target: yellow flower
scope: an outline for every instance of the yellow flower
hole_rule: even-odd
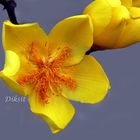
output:
[[[92,49],[95,50],[113,49],[126,47],[132,44],[140,41],[140,6],[140,0],[95,0],[85,8],[84,13],[90,15],[92,19],[94,27],[94,44]]]
[[[46,122],[49,126],[52,132],[56,133],[64,129],[73,116],[75,111],[68,99],[79,101],[85,103],[96,103],[102,100],[105,96],[109,88],[109,82],[102,68],[98,62],[91,56],[85,56],[85,52],[90,48],[93,42],[93,30],[92,23],[88,15],[80,15],[67,18],[58,23],[51,31],[48,36],[46,34],[39,26],[37,23],[30,24],[16,25],[13,24],[8,21],[4,22],[3,29],[3,44],[6,55],[4,68],[1,72],[0,75],[4,82],[13,90],[17,93],[24,96],[28,96],[28,99],[31,110],[34,113]]]

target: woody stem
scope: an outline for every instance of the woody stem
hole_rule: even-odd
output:
[[[15,10],[17,4],[16,3],[14,0],[0,0],[0,5],[1,3],[4,7],[5,10],[6,8],[10,21],[14,24],[18,24],[16,17]]]

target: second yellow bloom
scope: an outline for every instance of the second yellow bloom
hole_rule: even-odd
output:
[[[85,8],[84,13],[85,14],[89,14],[92,19],[93,25],[95,30],[94,31],[94,41],[93,50],[115,49],[119,48],[123,48],[140,41],[140,6],[140,0],[95,0]]]

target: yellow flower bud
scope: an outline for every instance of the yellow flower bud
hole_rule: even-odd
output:
[[[86,14],[90,15],[91,18],[93,23],[94,29],[94,43],[92,49],[95,50],[113,49],[122,48],[130,46],[130,45],[140,41],[140,0],[95,0],[86,7],[83,13]]]

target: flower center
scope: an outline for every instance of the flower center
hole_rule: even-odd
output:
[[[49,94],[51,93],[57,96],[59,96],[61,93],[61,87],[64,86],[65,86],[71,90],[74,90],[76,87],[76,81],[74,80],[69,76],[63,72],[63,64],[66,59],[70,56],[71,52],[69,48],[67,46],[60,50],[56,56],[57,57],[52,58],[50,57],[49,59],[49,56],[41,58],[39,55],[40,54],[38,49],[33,42],[28,52],[29,57],[28,58],[31,63],[33,63],[36,67],[36,69],[29,72],[25,74],[20,75],[17,80],[18,83],[23,86],[26,84],[28,85],[35,90],[41,102],[46,103],[48,102]]]

